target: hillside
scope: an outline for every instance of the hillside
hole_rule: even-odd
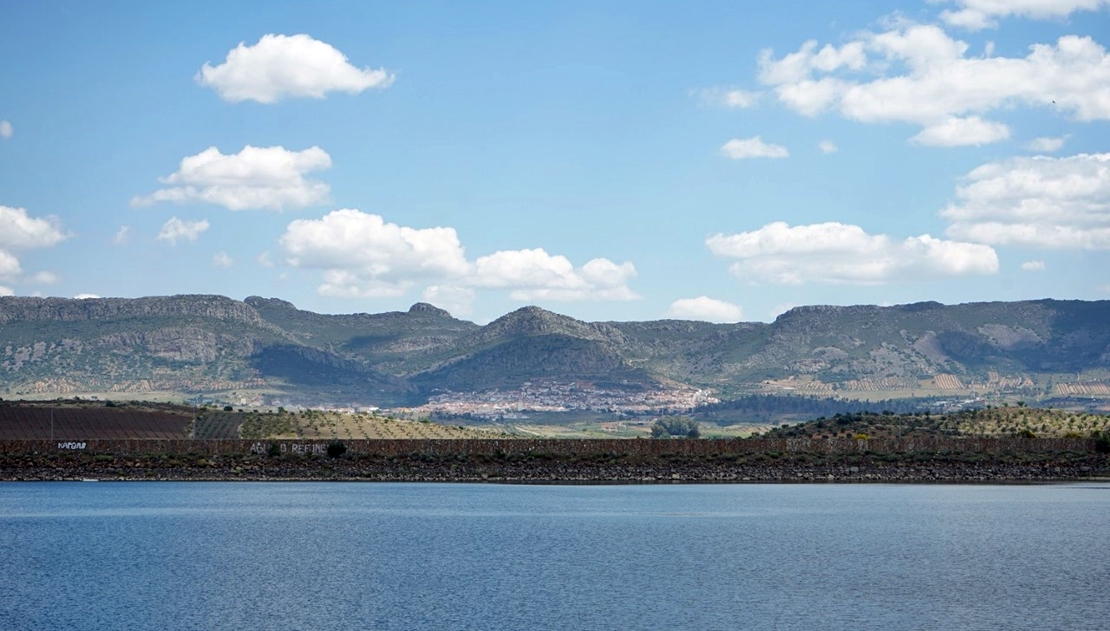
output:
[[[481,327],[422,302],[403,312],[327,315],[301,310],[283,300],[253,296],[241,301],[219,296],[189,295],[150,298],[69,300],[57,298],[0,297],[0,395],[10,398],[94,393],[176,397],[201,394],[236,403],[289,402],[304,405],[416,406],[444,393],[465,398],[465,393],[508,392],[519,406],[540,388],[545,401],[573,389],[579,398],[568,409],[604,404],[605,409],[682,405],[708,391],[725,400],[752,393],[797,394],[859,398],[1000,394],[1034,400],[1050,397],[1110,397],[1110,302],[1040,301],[946,305],[927,303],[893,306],[815,306],[794,308],[770,323],[715,324],[681,321],[587,323],[535,307],[521,308]]]
[[[947,414],[914,413],[910,414],[879,413],[869,412],[836,415],[830,418],[823,417],[794,425],[785,425],[769,430],[763,437],[821,439],[854,438],[864,440],[898,438],[902,439],[947,437],[958,438],[1004,438],[1008,437],[1041,438],[1097,438],[1105,442],[1110,436],[1110,416],[1063,410],[1030,408],[1021,405],[978,408]]]

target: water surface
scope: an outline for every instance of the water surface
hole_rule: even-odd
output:
[[[1076,484],[1033,486],[791,485],[524,486],[459,484],[76,482],[72,483],[0,483],[0,628],[5,629],[654,629],[1106,629],[1110,565],[1110,485]]]

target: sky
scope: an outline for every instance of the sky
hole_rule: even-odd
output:
[[[133,297],[192,293],[276,297],[323,314],[396,311],[423,300],[479,324],[529,304],[590,321],[690,319],[718,322],[769,321],[793,306],[1110,298],[1110,0],[737,1],[381,2],[144,2],[0,0],[0,296]]]

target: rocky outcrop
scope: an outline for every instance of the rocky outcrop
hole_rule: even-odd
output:
[[[23,297],[0,297],[0,323],[40,321],[72,322],[77,321],[131,319],[158,317],[187,316],[246,323],[253,326],[266,327],[265,323],[255,309],[245,303],[221,296],[209,295],[179,295],[162,297],[149,297],[134,299],[112,298],[78,299]]]

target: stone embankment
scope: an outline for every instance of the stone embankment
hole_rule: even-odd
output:
[[[270,450],[260,453],[161,453],[96,453],[79,451],[0,454],[0,480],[330,480],[539,483],[633,483],[846,482],[1051,482],[1110,477],[1110,456],[1092,451],[985,453],[981,452],[915,453],[794,453],[772,452],[644,455],[597,451],[565,454],[531,451],[497,451],[487,454],[417,452],[373,453],[346,453],[335,458],[319,452],[275,453]]]

